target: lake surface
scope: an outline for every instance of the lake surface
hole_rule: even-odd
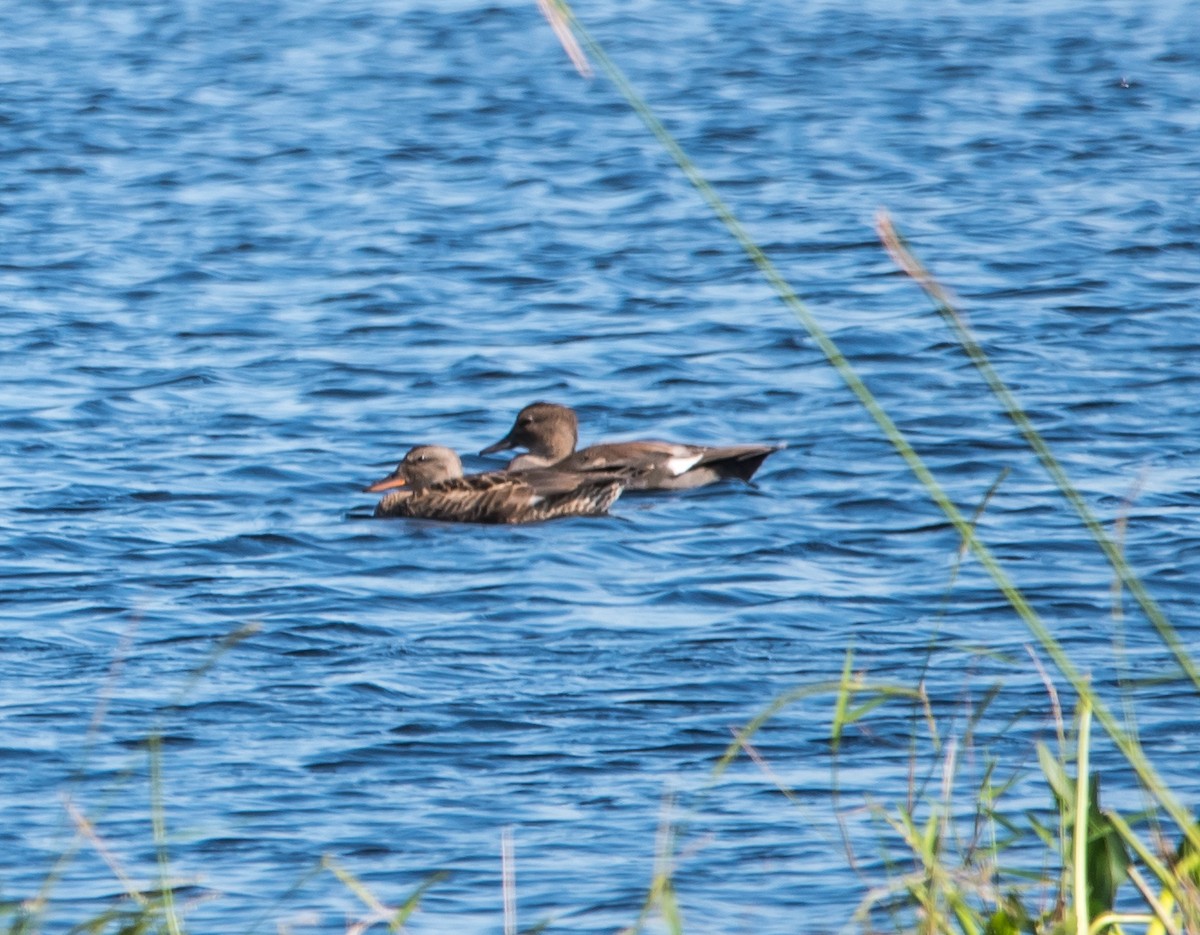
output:
[[[1031,637],[973,561],[954,573],[958,538],[804,332],[606,79],[578,77],[532,2],[40,1],[0,6],[0,497],[7,529],[0,543],[0,900],[31,898],[73,839],[68,796],[137,885],[157,885],[145,739],[158,733],[171,865],[194,932],[339,932],[370,913],[332,873],[310,874],[326,853],[392,904],[442,870],[408,927],[416,933],[502,931],[500,837],[512,829],[520,925],[605,934],[635,922],[653,874],[658,828],[676,826],[674,877],[689,934],[839,930],[881,870],[878,825],[860,807],[905,800],[912,738],[927,736],[909,706],[890,704],[844,738],[837,781],[864,877],[848,868],[830,798],[829,693],[790,704],[754,740],[769,773],[744,756],[715,781],[711,769],[737,729],[787,690],[839,677],[848,647],[866,676],[911,688],[924,677],[945,737],[959,736],[965,787],[998,755],[1016,809],[1048,805],[1032,745],[1055,735],[1046,688],[1024,649]],[[1190,648],[1200,647],[1200,18],[1190,2],[727,3],[599,2],[577,11],[811,308],[962,508],[970,513],[1008,468],[978,527],[1072,657],[1116,703],[1122,673],[1163,679],[1137,695],[1141,737],[1185,803],[1200,797],[1196,703],[1136,607],[1114,615],[1110,571],[919,290],[895,269],[872,231],[884,207],[959,301],[986,348],[1103,522],[1127,516],[1126,552]],[[608,517],[505,529],[369,519],[374,499],[359,492],[417,442],[451,444],[475,471],[501,463],[475,457],[535,398],[576,406],[584,440],[654,436],[697,442],[787,442],[755,479],[682,494],[622,497]],[[61,932],[123,891],[96,848],[85,843],[62,872],[44,928]],[[1136,808],[1142,800],[1106,744],[1097,743],[1107,803]],[[968,744],[970,705],[1001,687]],[[256,631],[213,657],[224,638],[250,624]]]

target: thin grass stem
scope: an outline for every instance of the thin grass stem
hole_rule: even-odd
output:
[[[501,833],[501,862],[503,925],[504,935],[516,935],[517,929],[515,860],[512,827],[505,827]]]
[[[797,688],[780,696],[739,731],[713,769],[714,778],[718,778],[736,757],[744,742],[753,736],[782,709],[797,701],[814,696],[843,690],[844,682],[827,680]],[[877,693],[891,697],[913,700],[921,698],[921,693],[915,690],[887,683],[868,682],[855,679],[850,684],[850,689],[857,693]]]
[[[1181,935],[1179,928],[1171,917],[1170,913],[1159,898],[1155,895],[1138,869],[1132,864],[1126,869],[1130,879],[1150,908],[1154,917],[1150,920],[1148,928],[1159,928],[1167,935]]]
[[[1106,810],[1103,814],[1124,842],[1136,853],[1138,857],[1152,872],[1176,903],[1182,902],[1185,898],[1174,874],[1151,851],[1120,814],[1112,810]],[[1131,864],[1129,870],[1134,870]]]
[[[575,39],[559,5],[555,4],[552,0],[537,0],[537,5],[579,74],[585,78],[591,78],[594,74],[589,62]]]
[[[89,841],[125,889],[126,895],[144,909],[148,905],[148,901],[125,872],[118,860],[97,833],[94,826],[76,805],[68,798],[64,806],[80,834]]]
[[[176,910],[170,872],[169,850],[167,840],[162,770],[162,734],[156,729],[148,739],[147,746],[150,774],[151,812],[152,828],[156,851],[156,859],[159,871],[159,886],[169,935],[182,935],[182,928]]]
[[[389,908],[378,899],[365,884],[360,881],[351,873],[340,865],[331,857],[327,855],[322,860],[322,866],[328,870],[370,909],[376,914],[376,918],[381,921],[388,921],[389,931],[395,932],[399,931],[403,923],[397,919],[399,911]]]
[[[1073,884],[1076,933],[1088,932],[1089,919],[1087,865],[1088,821],[1090,810],[1089,788],[1090,784],[1089,769],[1091,712],[1087,697],[1080,699],[1081,708],[1076,763],[1077,768],[1074,823],[1073,858]]]
[[[642,932],[651,913],[657,909],[670,935],[683,935],[683,925],[682,914],[673,888],[674,852],[675,831],[670,819],[670,814],[673,802],[669,796],[664,802],[664,815],[656,835],[655,864],[649,891],[637,918],[633,924],[619,931],[618,935],[638,935]]]

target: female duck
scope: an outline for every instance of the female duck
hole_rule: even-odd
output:
[[[375,517],[409,517],[461,522],[512,524],[534,522],[560,517],[603,515],[624,489],[625,480],[609,475],[592,476],[540,470],[517,474],[495,472],[464,476],[460,460],[454,451],[440,446],[422,445],[410,449],[393,473],[365,488],[365,492],[391,491],[380,500],[374,513]]]

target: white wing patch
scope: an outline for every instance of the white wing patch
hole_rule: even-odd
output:
[[[701,459],[702,453],[692,454],[690,453],[686,455],[680,455],[668,458],[665,463],[666,468],[670,471],[672,476],[678,477],[697,464]]]

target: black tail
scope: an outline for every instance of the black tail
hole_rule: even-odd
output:
[[[741,446],[736,448],[714,449],[712,457],[706,458],[704,463],[718,472],[722,477],[737,478],[748,483],[768,456],[786,446],[784,445],[776,446]]]

